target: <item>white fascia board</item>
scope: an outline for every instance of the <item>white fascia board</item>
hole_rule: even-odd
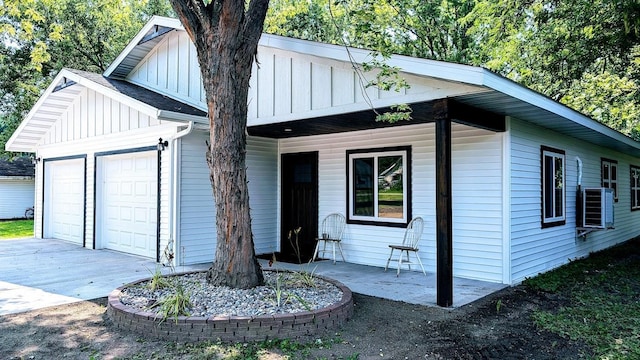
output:
[[[209,124],[208,117],[204,116],[205,117],[194,115],[186,114],[164,110],[160,110],[158,113],[158,120],[167,121],[187,122],[191,121],[195,123],[204,124]]]
[[[8,151],[21,152],[35,152],[36,149],[17,146],[14,147],[13,144],[16,140],[21,132],[28,126],[29,121],[34,115],[46,100],[46,99],[53,91],[56,88],[57,84],[61,82],[67,75],[72,73],[62,70],[58,74],[47,88],[42,94],[37,101],[6,143],[4,148]]]
[[[103,74],[105,77],[109,77],[112,73],[129,54],[140,42],[149,31],[155,26],[160,26],[183,30],[183,27],[179,19],[165,17],[154,15],[142,28],[123,50],[110,65]]]
[[[483,85],[487,87],[503,93],[517,99],[535,106],[539,108],[550,112],[584,127],[602,134],[614,140],[634,148],[640,149],[640,143],[625,135],[575,110],[533,90],[519,84],[511,80],[494,73],[488,70],[485,70]]]

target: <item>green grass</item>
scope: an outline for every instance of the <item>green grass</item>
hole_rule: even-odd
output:
[[[274,358],[269,354],[277,354],[279,358],[283,357],[287,359],[310,359],[310,352],[314,349],[331,348],[332,345],[340,341],[339,337],[334,338],[316,339],[316,341],[308,343],[300,343],[288,340],[270,340],[252,343],[238,343],[230,344],[219,342],[213,342],[207,341],[193,344],[168,342],[164,349],[159,349],[150,357],[157,360],[163,360],[179,358],[186,355],[190,359],[214,359],[237,360],[257,360],[267,358]],[[149,359],[148,354],[139,353],[135,355],[127,357],[127,359]],[[353,354],[346,359],[354,360],[358,360],[358,354]]]
[[[33,237],[34,233],[33,232],[34,224],[34,220],[11,220],[7,221],[0,221],[0,240],[2,240],[29,237]]]
[[[378,193],[378,196],[379,200],[384,201],[398,202],[398,203],[402,204],[403,200],[403,193],[401,192],[382,192],[382,191]]]
[[[533,317],[537,325],[565,337],[583,342],[592,348],[596,359],[621,359],[640,358],[640,260],[640,241],[636,239],[614,248],[594,254],[586,259],[572,262],[556,270],[525,281],[530,288],[555,294],[567,299],[567,303],[557,309],[536,312]]]

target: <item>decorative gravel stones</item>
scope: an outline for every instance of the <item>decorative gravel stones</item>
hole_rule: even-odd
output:
[[[152,307],[158,300],[172,291],[169,287],[152,291],[147,286],[150,279],[141,280],[116,289],[109,295],[108,314],[117,327],[130,330],[150,337],[170,340],[191,342],[204,340],[241,341],[253,341],[277,338],[294,338],[302,342],[327,331],[336,329],[352,316],[353,304],[351,291],[339,282],[313,275],[314,286],[304,285],[305,278],[295,272],[264,270],[266,285],[250,289],[232,289],[225,287],[217,287],[207,284],[204,272],[172,275],[167,279],[174,284],[180,284],[189,295],[192,306],[188,311],[190,315],[164,319],[156,313],[157,307]]]

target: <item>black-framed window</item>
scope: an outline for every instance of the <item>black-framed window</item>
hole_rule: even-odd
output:
[[[632,165],[630,167],[630,179],[631,201],[631,210],[640,210],[640,167]]]
[[[617,203],[618,200],[618,176],[617,171],[618,165],[617,161],[603,158],[601,160],[601,186],[607,188],[613,189],[614,194],[614,198]]]
[[[347,151],[347,198],[347,219],[349,223],[355,223],[372,225],[405,226],[411,218],[411,146],[352,150]]]
[[[566,220],[565,191],[565,152],[562,150],[554,149],[549,147],[541,146],[542,190],[542,227],[549,227],[553,226],[564,225]]]

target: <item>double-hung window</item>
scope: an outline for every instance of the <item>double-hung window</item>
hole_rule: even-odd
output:
[[[630,177],[631,199],[631,210],[640,210],[640,167],[632,165],[630,167]]]
[[[411,194],[410,165],[411,147],[388,148],[355,150],[347,151],[348,191],[348,215],[347,220],[351,223],[357,223],[373,225],[401,226],[406,225],[411,218]]]
[[[565,153],[564,151],[543,146],[541,149],[542,164],[542,227],[550,227],[565,224],[566,219],[565,212]]]
[[[618,165],[617,161],[603,158],[601,160],[601,183],[602,187],[609,188],[613,189],[615,201],[618,201],[618,182],[617,169]]]

